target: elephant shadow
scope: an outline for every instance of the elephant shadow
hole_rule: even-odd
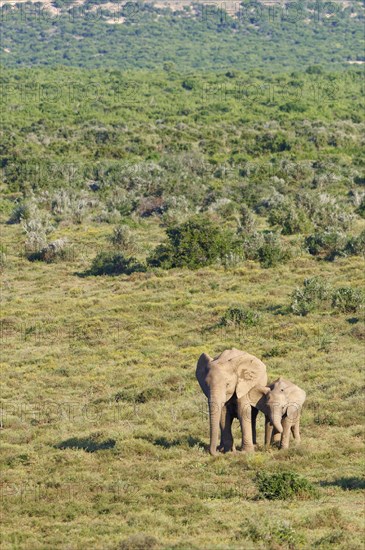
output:
[[[342,488],[344,490],[356,490],[365,489],[365,479],[360,478],[356,477],[343,477],[330,481],[323,481],[319,484],[323,487],[333,486]]]
[[[83,450],[89,453],[93,453],[102,450],[107,450],[115,447],[116,443],[115,439],[108,439],[103,441],[97,440],[92,437],[87,437],[83,438],[70,438],[54,446],[55,448],[60,449],[70,449]]]
[[[196,447],[203,448],[206,452],[209,448],[208,444],[207,446],[204,442],[198,438],[193,437],[189,435],[188,437],[184,437],[176,439],[170,440],[164,437],[157,438],[153,440],[153,444],[167,449],[174,447],[183,446],[187,446],[191,448]]]

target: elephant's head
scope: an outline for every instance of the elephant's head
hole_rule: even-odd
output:
[[[277,432],[282,433],[283,429],[282,424],[282,419],[285,414],[294,422],[297,418],[305,399],[306,393],[291,382],[280,378],[274,382],[269,386],[256,386],[250,393],[251,402],[255,400],[261,405],[258,408],[268,415],[271,423]],[[261,399],[259,400],[260,395]]]

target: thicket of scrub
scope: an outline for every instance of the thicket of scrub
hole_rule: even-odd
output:
[[[171,9],[143,2],[108,2],[97,0],[78,2],[55,0],[50,6],[7,3],[2,6],[2,63],[12,67],[35,65],[84,67],[89,69],[102,68],[125,69],[162,67],[187,71],[208,70],[223,66],[233,74],[234,68],[263,69],[267,71],[298,70],[314,62],[342,69],[349,62],[363,59],[363,24],[364,8],[361,1],[342,2],[295,2],[284,5],[266,5],[248,0],[235,4],[197,2],[185,7],[172,3]],[[191,84],[188,79],[184,87],[188,90]]]
[[[332,260],[342,256],[364,254],[363,223],[365,196],[361,171],[361,134],[363,127],[361,105],[360,72],[355,70],[338,74],[309,69],[305,72],[272,77],[257,73],[250,75],[231,72],[190,77],[189,81],[174,72],[125,74],[117,71],[89,72],[71,69],[56,71],[38,69],[3,72],[4,87],[9,91],[2,129],[2,211],[8,214],[7,223],[21,225],[30,259],[52,261],[65,255],[66,241],[54,243],[53,232],[64,224],[109,223],[113,232],[123,232],[123,226],[137,224],[151,215],[158,220],[166,234],[159,248],[133,260],[136,251],[131,250],[132,227],[127,245],[121,236],[104,259],[98,258],[94,273],[129,273],[146,267],[198,267],[219,261],[225,265],[255,259],[265,268],[277,265],[305,250],[319,259]],[[194,238],[188,236],[190,223],[201,225]],[[266,96],[269,88],[278,90],[274,97]],[[78,85],[71,96],[70,82]],[[46,95],[52,89],[58,93]]]

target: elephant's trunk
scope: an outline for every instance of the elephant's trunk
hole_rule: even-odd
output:
[[[282,433],[283,431],[282,423],[281,420],[282,418],[280,412],[276,411],[272,416],[272,423],[275,429],[278,433]]]
[[[210,429],[210,455],[217,455],[217,448],[219,436],[220,426],[220,419],[223,405],[224,401],[224,397],[215,392],[210,395],[209,400]]]

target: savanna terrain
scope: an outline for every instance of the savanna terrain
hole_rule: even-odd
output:
[[[67,49],[60,38],[38,28],[40,20],[33,21],[21,34],[16,12],[7,22],[8,47],[18,39],[14,57],[1,72],[2,91],[0,213],[1,327],[2,549],[222,550],[338,548],[358,550],[364,543],[364,465],[363,418],[365,197],[362,154],[363,130],[362,72],[330,44],[335,31],[342,41],[345,35],[334,26],[322,35],[322,63],[311,63],[313,44],[306,35],[307,50],[294,49],[280,72],[280,57],[255,65],[253,53],[244,72],[240,62],[222,53],[225,69],[213,70],[214,58],[197,66],[189,55],[184,56],[184,71],[171,62],[172,53],[152,68],[158,21],[147,25],[151,43],[141,70],[118,68],[115,51],[105,51],[105,68],[90,59],[83,64],[83,49]],[[307,391],[301,424],[302,444],[286,451],[263,447],[264,417],[258,416],[258,444],[256,453],[208,455],[209,423],[207,403],[194,376],[197,359],[203,351],[212,356],[231,346],[248,351],[264,361],[271,382],[281,374]],[[29,44],[35,31],[43,33],[36,49],[26,48],[24,64],[17,58],[22,40]],[[172,22],[189,35],[191,24],[168,12],[159,32]],[[277,42],[278,53],[288,50],[296,31],[286,34],[283,26]],[[357,57],[358,29],[355,16],[351,18],[352,58]],[[301,489],[291,494],[282,479],[300,479]],[[45,37],[52,41],[50,66],[45,66]],[[254,53],[261,39],[250,30],[248,39]],[[233,23],[228,34],[219,36],[229,50]],[[127,26],[135,44],[139,48],[138,32]],[[240,431],[236,420],[233,433],[239,447]],[[266,472],[268,487],[259,483]],[[57,65],[63,51],[65,62]]]

